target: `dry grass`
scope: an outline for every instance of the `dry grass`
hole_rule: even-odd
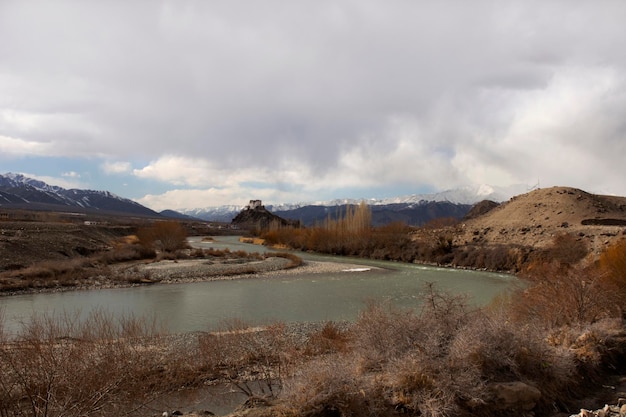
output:
[[[339,332],[330,325],[327,330],[312,335],[310,339],[318,348],[308,361],[304,358],[287,387],[284,399],[288,409],[295,415],[324,416],[330,415],[347,416],[385,415],[400,411],[407,414],[436,417],[471,415],[503,415],[496,404],[490,386],[499,382],[522,381],[541,390],[542,396],[535,410],[540,415],[553,412],[555,408],[567,409],[567,399],[575,398],[585,387],[581,382],[592,380],[604,370],[623,362],[626,351],[624,327],[620,320],[602,321],[582,327],[548,328],[538,324],[514,320],[505,301],[484,310],[471,309],[463,298],[439,292],[431,284],[423,290],[423,307],[418,311],[398,309],[384,304],[370,304],[353,326],[350,332]],[[340,341],[337,348],[330,341]]]
[[[114,413],[121,415],[134,414],[162,392],[170,389],[165,378],[154,378],[154,370],[159,368],[160,355],[154,349],[159,334],[152,321],[130,318],[118,319],[101,312],[95,312],[82,320],[75,316],[36,316],[23,326],[17,336],[9,340],[5,334],[0,335],[0,365],[2,377],[0,383],[0,415],[49,416],[102,416]]]
[[[275,397],[281,391],[290,363],[290,352],[293,347],[287,335],[283,324],[277,323],[265,328],[253,327],[240,320],[234,319],[223,323],[219,331],[206,334],[199,339],[199,356],[202,362],[203,369],[211,379],[228,381],[239,390],[249,397],[254,397],[260,395]]]
[[[281,257],[289,260],[285,268],[293,268],[302,264],[302,258],[290,253],[271,253],[261,254],[257,252],[252,252],[209,249],[180,249],[168,252],[164,251],[157,252],[154,248],[138,243],[136,237],[131,236],[122,238],[114,242],[110,250],[87,257],[78,257],[62,260],[51,260],[38,262],[28,267],[6,271],[0,273],[0,291],[13,292],[55,288],[65,288],[87,286],[94,282],[106,282],[114,284],[139,284],[156,282],[151,277],[149,272],[140,272],[138,268],[126,269],[124,273],[117,273],[115,268],[109,268],[113,264],[151,259],[157,261],[187,259],[205,259],[209,261],[242,263],[242,267],[229,272],[225,272],[224,275],[253,274],[257,272],[255,266],[244,267],[246,262],[263,260],[269,257]]]

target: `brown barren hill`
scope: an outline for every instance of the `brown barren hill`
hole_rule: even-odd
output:
[[[617,239],[625,238],[626,230],[626,197],[620,197],[591,194],[576,188],[566,187],[554,187],[532,191],[515,197],[482,215],[463,221],[454,241],[455,245],[472,244],[507,244],[537,247],[544,247],[550,245],[556,235],[566,233],[572,234],[585,242],[596,253]]]

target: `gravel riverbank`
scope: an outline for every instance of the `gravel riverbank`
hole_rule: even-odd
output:
[[[287,275],[333,273],[372,270],[379,268],[355,264],[332,262],[304,261],[295,267],[292,259],[278,256],[269,256],[265,258],[255,259],[245,258],[211,259],[206,258],[150,261],[136,261],[110,265],[86,279],[82,279],[71,284],[47,285],[33,285],[15,290],[6,289],[0,292],[0,296],[8,296],[35,293],[41,293],[104,289],[178,283],[188,283],[208,281],[262,278]]]
[[[269,257],[263,260],[243,262],[239,261],[223,262],[216,263],[202,259],[196,260],[166,260],[157,262],[137,264],[130,266],[118,267],[117,273],[123,274],[145,275],[146,279],[163,284],[236,279],[248,279],[258,277],[268,277],[301,274],[311,274],[334,273],[370,270],[378,268],[363,265],[331,262],[307,261],[294,268],[289,268],[290,260],[279,257]]]

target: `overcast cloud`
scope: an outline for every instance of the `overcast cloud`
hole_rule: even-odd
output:
[[[40,2],[0,0],[0,172],[21,172],[63,185],[109,190],[158,210],[237,204],[259,198],[271,203],[321,200],[344,197],[373,198],[441,190],[472,184],[568,185],[594,192],[626,195],[626,33],[624,29],[625,1],[296,1],[44,1]]]

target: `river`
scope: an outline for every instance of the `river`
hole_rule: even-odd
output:
[[[201,331],[215,329],[226,319],[237,318],[252,324],[262,324],[273,321],[294,322],[303,321],[354,320],[369,300],[386,301],[402,307],[416,307],[425,283],[432,282],[440,289],[454,293],[467,293],[474,304],[483,305],[514,285],[517,279],[505,274],[431,267],[412,264],[298,253],[306,261],[339,262],[363,265],[365,268],[334,273],[316,274],[296,273],[246,279],[147,286],[128,288],[105,289],[19,295],[0,298],[0,305],[5,321],[5,332],[12,334],[34,314],[87,314],[96,308],[116,314],[154,317],[171,332]],[[189,240],[194,247],[240,250],[251,252],[265,252],[268,248],[238,242],[237,237],[220,237],[214,242],[204,242],[194,237]]]

